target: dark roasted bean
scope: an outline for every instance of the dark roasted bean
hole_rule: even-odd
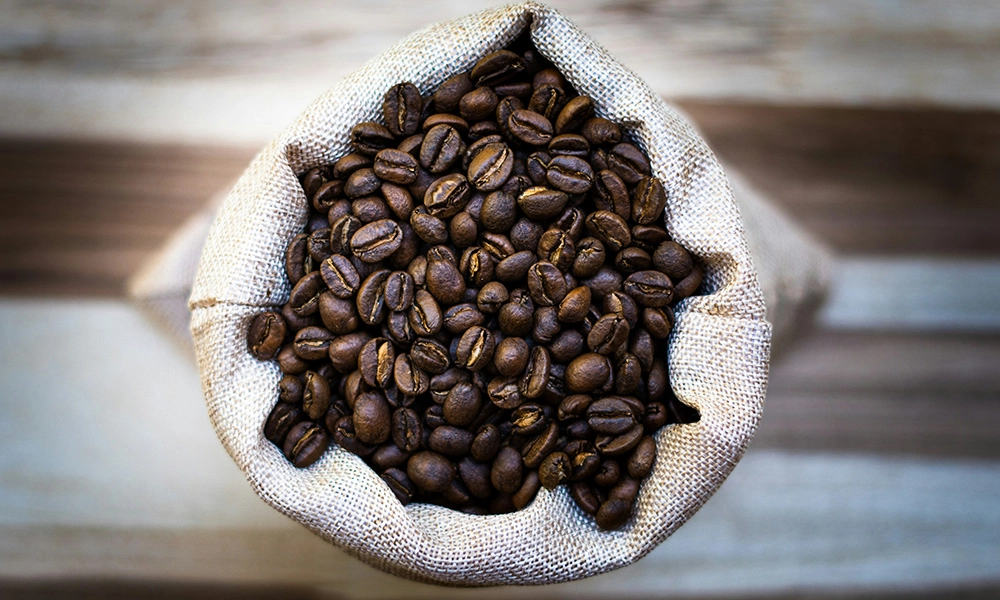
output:
[[[524,398],[534,399],[542,396],[549,379],[551,364],[551,358],[547,349],[543,346],[535,346],[531,351],[527,365],[519,384],[519,391]]]
[[[595,516],[595,521],[599,527],[605,530],[613,530],[621,528],[628,520],[631,516],[632,510],[632,502],[620,499],[609,499],[600,505],[600,507]]]
[[[265,312],[257,315],[253,318],[247,331],[247,345],[251,354],[259,360],[270,360],[276,356],[284,340],[287,329],[285,321],[279,312]]]
[[[355,151],[356,152],[365,156],[373,157],[381,150],[385,148],[392,147],[395,143],[395,139],[390,131],[383,125],[373,122],[364,122],[355,125],[351,131],[351,142]],[[336,172],[335,168],[335,177],[340,178]]]
[[[536,254],[528,249],[524,251],[516,252],[506,257],[495,265],[494,272],[496,279],[504,283],[513,284],[523,280],[526,276],[530,267],[535,264]]]
[[[358,439],[367,444],[380,444],[389,439],[391,428],[391,418],[389,406],[385,398],[381,393],[372,391],[359,394],[355,401],[353,416],[354,429]]]
[[[524,508],[532,502],[541,486],[539,477],[536,471],[532,470],[525,475],[521,486],[511,497],[515,509],[519,510]]]
[[[570,485],[570,494],[576,504],[586,513],[594,516],[598,511],[601,505],[599,498],[592,486],[586,482],[579,481]]]
[[[421,490],[432,493],[445,491],[455,474],[455,468],[448,459],[437,453],[430,451],[422,451],[412,456],[407,464],[407,475]]]
[[[264,427],[264,437],[280,448],[283,447],[285,439],[292,427],[302,420],[303,416],[301,410],[295,405],[283,402],[279,402],[274,407],[269,415]]]
[[[569,197],[565,192],[548,188],[544,186],[536,186],[527,189],[517,198],[517,203],[524,214],[533,219],[540,220],[548,220],[560,214],[568,201]]]
[[[440,112],[453,112],[458,110],[461,98],[467,93],[473,89],[473,84],[467,72],[463,72],[446,79],[432,96],[433,103],[436,110]]]
[[[350,238],[350,247],[355,256],[368,263],[373,263],[386,259],[402,245],[402,231],[397,223],[390,219],[383,219],[364,225]]]
[[[353,172],[361,168],[372,166],[374,153],[370,156],[354,152],[343,156],[334,163],[332,173],[335,179],[345,180]]]
[[[424,290],[417,290],[413,304],[408,312],[410,326],[418,336],[432,336],[441,330],[443,319],[440,308],[434,297],[428,292]]]
[[[446,124],[440,124],[430,128],[424,136],[419,155],[420,164],[431,173],[436,174],[445,172],[460,156],[462,145],[461,135],[453,126]]]
[[[304,276],[292,289],[289,298],[289,303],[293,311],[299,316],[308,316],[316,313],[319,309],[319,298],[326,288],[319,271],[314,271]],[[272,325],[273,328],[278,325]]]
[[[614,123],[603,118],[597,117],[593,117],[584,122],[581,128],[581,133],[593,146],[608,144],[616,144],[620,142],[622,137],[620,128]]]
[[[375,174],[382,180],[400,185],[407,185],[416,181],[418,172],[418,163],[415,157],[408,153],[395,149],[387,148],[382,150],[375,156],[373,168]]]
[[[361,324],[355,302],[337,297],[330,291],[326,291],[319,296],[319,314],[325,327],[338,336],[356,331]]]
[[[624,318],[628,323],[630,328],[634,328],[638,325],[640,313],[639,309],[632,297],[625,293],[620,291],[611,291],[605,295],[602,302],[602,306],[605,314],[610,313],[616,314]]]
[[[611,375],[611,365],[607,357],[600,354],[591,352],[581,355],[570,362],[566,369],[565,382],[569,391],[576,393],[589,393],[602,387],[608,380]]]
[[[385,482],[401,504],[406,505],[414,499],[418,492],[417,486],[411,481],[407,474],[398,468],[388,468],[380,475],[381,479]]]
[[[650,165],[648,160],[639,148],[629,143],[618,143],[608,154],[608,167],[614,171],[629,185],[636,185],[642,177],[651,175]]]
[[[451,260],[436,259],[428,252],[428,262],[425,285],[428,291],[440,302],[445,305],[452,305],[461,302],[466,292],[465,282],[457,266]]]
[[[479,371],[491,363],[495,349],[493,335],[488,329],[480,326],[474,326],[466,330],[459,340],[456,353],[458,365],[472,371]]]
[[[508,119],[507,126],[512,136],[521,142],[529,145],[540,146],[546,145],[553,138],[553,128],[551,122],[543,115],[531,110],[520,109],[513,112]]]
[[[569,291],[558,305],[558,311],[557,315],[559,320],[566,323],[576,323],[582,321],[586,315],[591,303],[591,290],[585,286],[579,286]]]
[[[307,371],[304,377],[305,381],[302,401],[303,409],[309,418],[315,420],[321,419],[327,411],[330,405],[331,395],[329,383],[326,378],[313,371]]]
[[[510,80],[525,70],[525,64],[523,58],[516,53],[506,50],[501,50],[485,56],[475,64],[470,74],[471,80],[475,86],[490,86]]]
[[[467,172],[469,182],[477,189],[483,191],[490,191],[500,189],[510,176],[514,163],[514,155],[510,148],[504,143],[494,143],[485,145],[470,162]]]
[[[662,218],[667,199],[665,190],[658,179],[646,175],[637,183],[632,206],[632,221],[641,225],[648,225],[659,222]]]
[[[458,465],[458,473],[460,477],[473,496],[480,499],[484,499],[488,497],[492,494],[493,490],[490,480],[490,474],[491,468],[489,464],[485,464],[485,461],[493,460],[491,456],[485,459],[463,458]]]
[[[373,387],[386,387],[392,379],[395,357],[395,350],[393,344],[385,338],[380,337],[371,339],[362,347],[358,360],[358,369],[365,383]]]
[[[382,111],[387,128],[394,136],[410,136],[416,133],[419,128],[420,117],[423,107],[423,100],[417,87],[411,83],[407,82],[395,85],[388,90],[383,98]]]
[[[614,314],[606,314],[599,319],[591,329],[587,339],[588,347],[596,353],[606,355],[613,354],[628,341],[630,329],[626,320],[618,315]]]
[[[655,268],[661,271],[665,274],[673,281],[680,281],[689,275],[693,268],[693,264],[690,254],[679,244],[673,241],[665,241],[658,246],[654,252],[652,258]]]
[[[600,210],[591,214],[586,220],[586,226],[589,232],[603,243],[605,247],[616,253],[631,243],[631,235],[625,220],[615,213],[604,210]]]
[[[509,377],[514,377],[520,375],[528,365],[529,348],[524,339],[519,337],[506,337],[498,344],[494,354],[494,364],[498,372],[502,375]]]
[[[283,449],[285,456],[298,468],[305,468],[315,463],[325,452],[329,445],[330,437],[323,428],[309,421],[303,421],[293,426],[285,438]]]
[[[660,307],[667,306],[673,298],[673,284],[667,276],[658,270],[647,270],[634,273],[624,280],[624,291],[632,297],[639,304],[649,307]]]
[[[563,155],[554,156],[549,162],[546,175],[549,185],[568,194],[582,194],[586,192],[592,187],[594,180],[594,173],[589,163],[582,159],[575,156]]]
[[[509,446],[503,446],[494,460],[491,472],[491,484],[499,491],[506,494],[512,494],[520,488],[523,480],[523,462],[520,453],[515,449]]]
[[[369,456],[375,452],[377,448],[376,446],[363,442],[358,438],[354,429],[353,416],[344,416],[336,421],[334,427],[331,431],[331,435],[333,439],[340,447],[361,457]]]
[[[519,391],[518,386],[518,380],[513,377],[501,377],[491,380],[487,387],[487,394],[491,402],[498,407],[502,409],[513,409],[520,405],[524,400]]]
[[[700,266],[694,265],[690,274],[674,286],[674,296],[677,301],[681,300],[695,294],[701,285],[703,277],[703,272]]]
[[[349,373],[357,368],[358,358],[362,348],[371,338],[370,334],[363,332],[354,332],[334,338],[331,342],[329,348],[328,355],[333,366],[339,373]]]
[[[418,396],[428,391],[429,387],[429,377],[425,371],[414,365],[408,353],[402,353],[396,356],[394,367],[394,380],[399,391],[408,396]]]

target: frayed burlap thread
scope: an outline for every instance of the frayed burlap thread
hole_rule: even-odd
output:
[[[486,11],[416,32],[331,88],[255,159],[228,196],[207,238],[190,301],[192,333],[210,417],[222,442],[258,494],[272,506],[362,560],[390,572],[421,581],[458,585],[542,584],[579,579],[627,565],[644,556],[690,517],[717,489],[741,457],[760,417],[766,384],[771,330],[735,200],[721,166],[695,130],[637,77],[557,12],[538,3],[523,3]],[[401,506],[385,484],[359,458],[335,447],[311,468],[296,470],[262,434],[262,424],[276,401],[277,365],[254,360],[246,350],[245,331],[250,318],[262,309],[280,306],[290,293],[282,262],[285,246],[306,222],[307,204],[296,174],[332,161],[348,151],[348,131],[357,122],[378,118],[382,95],[395,82],[412,81],[426,94],[450,75],[470,68],[479,57],[507,45],[528,27],[538,50],[556,65],[579,92],[594,97],[599,114],[621,124],[649,155],[653,171],[669,191],[666,224],[674,238],[696,254],[705,266],[704,295],[681,302],[668,356],[671,383],[680,399],[702,412],[699,423],[666,427],[655,436],[658,452],[653,474],[643,483],[634,517],[619,531],[603,532],[575,506],[565,487],[541,492],[528,508],[506,515],[474,516],[431,505]]]

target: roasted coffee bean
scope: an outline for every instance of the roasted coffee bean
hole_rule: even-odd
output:
[[[484,313],[491,314],[498,312],[503,305],[509,300],[509,293],[506,287],[501,283],[497,281],[491,281],[482,287],[479,291],[476,302],[478,309]]]
[[[599,486],[603,488],[608,488],[614,486],[619,480],[621,473],[621,469],[619,463],[612,459],[606,459],[601,462],[596,474],[594,476],[594,482]]]
[[[510,240],[516,251],[529,250],[535,250],[539,243],[544,228],[536,222],[527,218],[521,218],[515,222],[510,231]]]
[[[652,338],[644,328],[640,327],[632,332],[629,344],[629,351],[636,356],[642,366],[643,370],[648,372],[653,367],[654,343]]]
[[[535,263],[536,257],[535,253],[529,250],[516,252],[506,257],[495,265],[494,272],[496,279],[503,283],[512,284],[516,283],[524,279],[530,267]]]
[[[620,434],[604,434],[598,435],[595,441],[595,446],[602,455],[611,456],[616,456],[624,454],[630,451],[637,445],[643,434],[643,429],[642,425],[637,423],[629,429]]]
[[[537,146],[547,145],[553,136],[553,129],[551,121],[541,114],[531,110],[522,109],[513,111],[508,120],[507,127],[511,135],[519,141],[525,144]]]
[[[450,362],[448,350],[444,345],[431,338],[418,338],[413,344],[410,350],[410,357],[414,365],[426,372],[432,374],[440,374],[446,371],[449,366]]]
[[[654,252],[657,247],[665,241],[669,241],[670,237],[666,230],[659,226],[643,225],[637,225],[632,228],[632,234],[633,244],[638,246],[649,252]]]
[[[511,377],[505,377],[501,376],[491,380],[487,387],[487,394],[491,402],[498,407],[502,409],[513,409],[520,405],[524,400],[518,388],[518,379]]]
[[[652,437],[646,435],[638,443],[629,458],[627,465],[627,470],[630,477],[637,479],[643,479],[651,472],[656,456],[656,447],[655,442]]]
[[[323,376],[308,370],[305,374],[305,382],[303,394],[303,409],[309,418],[315,420],[321,419],[327,411],[330,405],[331,395],[329,383]]]
[[[409,324],[415,334],[419,336],[432,336],[442,329],[443,318],[439,305],[432,294],[419,288],[415,294],[414,301],[408,313]]]
[[[428,254],[428,262],[425,287],[440,303],[447,305],[453,305],[462,301],[466,291],[465,282],[457,266],[451,260],[435,259],[432,255],[433,249]]]
[[[563,272],[567,272],[569,268],[572,264],[576,256],[574,244],[569,234],[561,229],[551,228],[544,233],[540,238],[537,244],[537,251],[542,259],[552,263]]]
[[[553,452],[543,459],[538,468],[538,474],[541,484],[547,489],[552,490],[568,480],[571,470],[570,458],[563,452]]]
[[[523,480],[523,463],[520,453],[515,449],[509,446],[502,446],[493,462],[491,473],[491,483],[500,493],[511,494],[519,489]]]
[[[615,390],[617,394],[624,395],[630,395],[635,394],[641,384],[642,368],[637,357],[629,352],[625,352],[618,360],[615,371]]]
[[[562,274],[556,266],[546,261],[541,261],[533,264],[528,270],[527,277],[528,287],[533,301],[542,306],[551,306],[558,305],[567,294],[566,283]]]
[[[447,488],[455,474],[454,466],[446,457],[431,451],[422,451],[412,456],[407,464],[407,475],[422,491],[430,493],[441,492]]]
[[[415,157],[408,153],[396,149],[386,148],[378,153],[374,159],[373,171],[381,180],[400,185],[407,185],[416,181],[418,172],[418,163]]]
[[[313,168],[303,174],[300,181],[307,198],[311,198],[316,194],[318,190],[326,181],[325,177],[322,170],[318,168]]]
[[[474,220],[468,212],[463,211],[456,214],[449,223],[449,234],[452,242],[458,249],[463,249],[473,245],[476,241],[478,233],[478,228]]]
[[[351,131],[351,142],[353,147],[356,152],[365,156],[374,157],[381,149],[392,147],[395,143],[395,139],[390,131],[383,125],[373,122],[365,122],[355,125]],[[335,172],[335,177],[340,178],[336,171]]]
[[[554,156],[562,155],[575,156],[584,159],[588,158],[590,151],[590,146],[586,138],[580,135],[563,133],[554,137],[548,144],[549,153]]]
[[[481,235],[481,247],[485,250],[498,262],[511,255],[517,252],[509,238],[504,235],[491,232],[487,232]]]
[[[577,96],[565,104],[565,105],[559,113],[555,123],[555,129],[557,133],[564,133],[576,130],[582,126],[584,122],[591,118],[594,112],[594,104],[592,99],[586,96]]]
[[[428,440],[428,447],[434,451],[447,456],[459,457],[467,455],[469,453],[474,436],[472,433],[464,429],[450,425],[443,425],[433,429]]]
[[[405,451],[399,448],[396,443],[387,443],[379,447],[371,456],[371,460],[376,469],[380,470],[384,470],[401,467],[405,468],[406,463],[411,456],[411,452]]]
[[[646,406],[645,415],[643,419],[643,425],[646,432],[651,433],[656,431],[661,427],[670,421],[670,416],[667,407],[663,404],[659,402],[649,402]]]
[[[611,530],[620,529],[628,520],[631,516],[632,510],[632,502],[619,499],[609,499],[600,505],[600,507],[595,516],[595,521],[599,527],[605,530]]]
[[[446,421],[452,425],[460,427],[464,427],[473,422],[480,412],[482,405],[480,390],[469,382],[460,382],[454,386],[448,394],[443,405],[443,415]]]
[[[370,156],[354,152],[342,157],[335,162],[332,169],[332,174],[335,179],[345,180],[353,172],[361,168],[372,166],[374,153]]]
[[[634,195],[632,209],[632,221],[641,225],[648,225],[658,222],[662,219],[667,200],[666,192],[659,180],[652,177],[646,176],[638,181]]]
[[[600,117],[595,117],[589,119],[584,122],[581,128],[581,134],[593,145],[618,144],[621,140],[622,136],[620,128],[612,122]]]
[[[391,416],[389,406],[385,398],[381,393],[372,391],[360,394],[355,400],[353,416],[354,429],[358,439],[367,444],[380,444],[389,439],[391,430]]]
[[[404,271],[396,271],[389,274],[384,286],[384,299],[387,309],[399,312],[407,310],[412,304],[415,295],[416,287],[411,275]]]
[[[475,305],[468,303],[463,303],[452,306],[444,313],[443,320],[444,327],[453,334],[459,334],[474,326],[482,325],[485,321],[485,316]]]
[[[624,500],[631,503],[635,500],[638,495],[640,484],[640,480],[627,476],[622,476],[619,481],[608,493],[608,498]]]
[[[500,143],[504,143],[504,136],[497,134],[492,134],[478,139],[467,147],[463,160],[463,168],[468,169],[468,166],[472,159],[489,144]]]
[[[679,244],[673,241],[665,241],[658,246],[653,254],[652,259],[656,269],[660,270],[665,274],[673,281],[680,281],[689,275],[693,268],[693,264],[690,254]]]
[[[576,323],[582,321],[586,315],[591,303],[591,290],[585,286],[579,286],[569,291],[558,305],[558,319],[563,322],[568,323]]]
[[[561,330],[561,326],[557,316],[557,309],[553,306],[544,306],[536,310],[533,321],[532,336],[536,341],[545,344],[550,343]]]
[[[592,187],[594,180],[594,173],[589,163],[582,159],[575,156],[563,155],[557,155],[549,162],[546,175],[549,185],[568,194],[582,194],[586,192]]]
[[[495,457],[501,446],[501,433],[495,424],[486,424],[479,428],[474,438],[470,448],[470,454],[473,459],[480,462],[486,462],[490,461]]]
[[[493,336],[489,329],[479,326],[474,326],[465,331],[459,340],[456,353],[458,365],[472,371],[478,371],[486,367],[492,361],[495,348]]]
[[[380,476],[399,501],[405,506],[415,498],[418,492],[417,486],[411,481],[407,474],[398,468],[388,468]]]
[[[608,167],[614,171],[629,185],[635,185],[645,176],[651,176],[650,165],[648,160],[639,148],[629,143],[618,143],[608,154]]]
[[[351,240],[355,234],[363,225],[359,219],[353,215],[349,214],[340,218],[335,222],[331,224],[330,248],[332,253],[337,254],[349,254],[352,252],[350,244]]]
[[[429,377],[426,372],[414,365],[408,353],[402,353],[396,356],[394,367],[394,380],[397,387],[402,393],[411,396],[418,396],[428,391],[429,387]]]
[[[461,135],[453,126],[446,124],[439,124],[429,129],[425,135],[420,149],[419,158],[421,166],[433,174],[445,173],[460,156],[462,149]]]
[[[597,239],[592,237],[588,237],[579,241],[575,246],[576,255],[571,269],[571,273],[578,278],[586,278],[594,276],[604,264],[606,257],[603,244]]]
[[[347,334],[357,330],[361,323],[354,301],[336,297],[331,291],[327,291],[319,296],[319,314],[325,327],[337,335]]]
[[[530,154],[527,158],[525,165],[526,170],[530,180],[537,186],[543,186],[547,184],[547,176],[548,164],[552,157],[549,153],[540,151]]]
[[[473,496],[480,499],[484,499],[488,497],[492,494],[493,490],[490,480],[490,475],[491,467],[483,462],[473,458],[465,457],[458,464],[458,472],[459,476],[470,492]],[[485,460],[492,460],[492,455],[491,457]]]
[[[360,276],[349,259],[343,255],[335,254],[324,260],[320,266],[320,273],[324,281],[334,295],[340,298],[351,298],[357,291],[360,285]]]
[[[319,271],[314,271],[304,276],[292,289],[289,298],[289,303],[293,311],[300,316],[308,316],[316,313],[319,309],[319,298],[325,289],[325,285]],[[261,339],[257,335],[254,339]],[[273,328],[278,325],[272,325]]]
[[[362,321],[368,325],[375,325],[380,323],[385,317],[387,310],[385,303],[385,284],[391,272],[385,268],[371,274],[364,279],[359,287],[356,299],[357,311]]]
[[[703,277],[703,272],[700,266],[694,265],[690,274],[674,286],[674,295],[675,299],[680,300],[695,294],[701,285]]]
[[[423,428],[421,420],[417,413],[412,408],[401,407],[393,411],[391,418],[391,437],[394,444],[398,449],[408,453],[416,452],[421,446],[423,435]]]
[[[417,87],[411,83],[407,82],[395,85],[388,90],[383,99],[382,110],[387,129],[395,136],[410,136],[418,132],[421,113],[423,108],[423,100]]]
[[[595,475],[599,469],[601,460],[594,446],[589,441],[581,440],[576,440],[565,445],[564,451],[570,456],[571,466],[570,481],[578,481],[589,479]]]
[[[590,288],[594,297],[602,299],[607,295],[622,288],[622,276],[614,269],[606,265],[599,269],[595,275],[580,282]]]
[[[517,202],[513,196],[503,191],[495,191],[485,196],[480,214],[480,221],[484,229],[491,232],[502,233],[511,229],[517,218]]]
[[[532,470],[525,475],[521,486],[511,497],[515,509],[520,510],[526,507],[534,500],[541,485],[539,477],[536,471]]]
[[[362,348],[372,337],[366,332],[354,332],[336,337],[331,342],[329,346],[328,356],[334,368],[341,373],[348,373],[356,369],[358,361],[358,357]]]
[[[371,339],[362,347],[358,360],[358,370],[366,384],[373,387],[386,387],[392,379],[395,360],[395,350],[393,344],[385,338],[380,337]]]
[[[543,428],[522,448],[522,458],[525,466],[531,469],[538,469],[544,459],[556,450],[558,444],[560,432],[560,428],[557,422],[552,421],[550,422],[543,421]],[[523,405],[516,410],[520,410],[525,406]]]
[[[524,339],[519,337],[505,337],[497,346],[494,355],[494,364],[498,372],[502,375],[509,377],[514,377],[520,375],[524,370],[528,364],[529,348]]]
[[[632,297],[625,293],[617,290],[608,293],[603,297],[602,305],[604,313],[614,313],[624,318],[628,323],[630,328],[634,328],[639,324],[640,311]]]
[[[399,248],[402,242],[402,232],[398,224],[390,219],[384,219],[364,225],[350,238],[350,247],[355,256],[368,263],[374,263],[385,259]]]
[[[495,260],[489,252],[480,247],[470,247],[463,252],[459,267],[462,274],[471,285],[482,286],[493,280],[494,276]]]
[[[580,332],[574,329],[568,329],[562,331],[555,336],[549,344],[549,350],[553,361],[558,363],[567,364],[583,353],[586,348],[585,338]]]
[[[632,297],[637,303],[647,307],[660,307],[667,306],[673,298],[673,284],[667,276],[658,270],[647,270],[634,273],[624,280],[624,291]]]
[[[330,437],[322,427],[310,421],[302,421],[293,426],[286,436],[283,447],[283,454],[298,468],[305,468],[315,463],[325,452],[329,445]]]
[[[351,199],[355,199],[370,195],[378,190],[381,184],[381,181],[373,169],[365,167],[353,172],[347,179],[345,183],[344,190],[345,195]]]
[[[426,243],[437,245],[447,243],[449,235],[447,226],[443,220],[428,213],[425,207],[421,206],[412,211],[409,220],[411,226],[418,237]]]
[[[525,70],[525,64],[523,58],[516,53],[506,50],[501,50],[487,55],[478,61],[472,69],[470,76],[474,86],[490,86],[507,81],[517,76]]]
[[[670,388],[668,370],[665,362],[659,359],[655,359],[649,371],[647,381],[647,392],[650,401],[661,401],[666,399],[671,390]]]
[[[615,258],[615,266],[620,272],[628,274],[644,270],[652,269],[653,265],[650,255],[644,250],[635,246],[631,246],[622,249]]]
[[[593,400],[591,396],[582,394],[574,394],[568,396],[560,402],[557,411],[557,418],[561,421],[565,421],[574,419],[583,416],[587,408]]]
[[[537,186],[526,189],[517,199],[517,203],[523,213],[533,219],[541,221],[550,219],[560,214],[568,202],[569,197],[565,192],[542,186]]]
[[[284,340],[287,328],[283,317],[277,312],[265,312],[257,315],[253,318],[247,331],[247,345],[251,354],[259,360],[270,360],[276,356]]]
[[[519,384],[519,391],[524,398],[534,399],[541,397],[545,390],[549,378],[551,366],[551,358],[546,347],[542,346],[535,346],[531,351],[527,365]]]
[[[287,374],[296,374],[303,373],[310,367],[309,363],[296,354],[292,343],[287,343],[277,353],[276,358],[281,372]]]
[[[334,427],[331,431],[331,435],[333,439],[340,447],[361,457],[369,456],[375,452],[377,448],[376,446],[363,442],[357,437],[354,427],[353,416],[344,416],[336,421]]]
[[[644,308],[642,312],[642,319],[643,325],[654,338],[661,339],[667,338],[672,330],[674,319],[674,315],[672,309],[668,306],[660,308]]]
[[[602,242],[605,247],[616,253],[631,243],[631,234],[624,219],[615,213],[604,210],[599,210],[591,214],[586,220],[586,226],[588,231]]]
[[[269,415],[264,427],[264,437],[279,447],[282,447],[285,439],[290,430],[303,418],[302,412],[296,405],[283,402],[279,402],[274,407]]]
[[[426,409],[423,416],[425,426],[424,430],[425,436],[425,444],[430,431],[436,428],[447,424],[443,417],[443,406],[435,404]]]
[[[525,105],[521,99],[513,96],[502,97],[497,107],[496,114],[497,122],[501,132],[508,140],[514,140],[514,136],[511,133],[509,126],[509,121],[512,114],[517,110],[523,109]]]
[[[550,84],[544,84],[534,89],[528,101],[528,109],[541,115],[551,122],[554,122],[560,111],[566,102],[566,94],[561,86]]]
[[[535,305],[528,291],[520,287],[511,291],[510,300],[501,307],[498,317],[501,330],[507,336],[523,337],[530,333],[532,329]]]
[[[286,249],[285,260],[285,270],[290,282],[293,286],[309,272],[313,270],[313,260],[308,251],[308,246],[309,234],[302,233],[295,236]]]
[[[458,110],[461,98],[467,93],[473,89],[473,84],[467,72],[462,72],[445,80],[433,95],[432,98],[434,106],[438,112],[453,112]]]
[[[278,388],[279,392],[278,398],[280,402],[288,403],[292,404],[301,402],[303,391],[303,383],[298,377],[290,375],[285,375],[279,382]]]
[[[412,212],[414,207],[414,203],[412,195],[406,188],[387,182],[383,182],[380,192],[385,200],[387,205],[397,218],[403,221],[408,221]]]
[[[514,155],[510,148],[504,143],[494,143],[485,145],[470,162],[467,173],[469,182],[477,189],[483,191],[490,191],[500,189],[510,176],[514,163]]]
[[[633,427],[636,422],[635,415],[623,398],[614,396],[609,396],[595,401],[589,405],[586,414],[589,426],[595,431],[602,434],[621,434]]]
[[[575,393],[590,393],[604,386],[611,375],[611,364],[607,357],[601,354],[591,352],[579,356],[571,361],[566,369],[565,379],[568,390]]]
[[[571,484],[569,488],[571,496],[576,504],[586,513],[594,516],[598,511],[601,505],[600,499],[592,485],[586,482],[576,482]]]
[[[307,248],[314,265],[318,264],[327,258],[332,254],[330,243],[330,228],[320,228],[312,232],[309,236],[307,243]]]
[[[618,315],[614,314],[605,314],[592,327],[587,339],[588,347],[596,353],[606,355],[613,354],[628,341],[630,329],[626,320]]]

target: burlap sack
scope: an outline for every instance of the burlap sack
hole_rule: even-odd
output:
[[[424,581],[465,585],[536,584],[579,579],[626,565],[645,555],[689,518],[721,484],[742,455],[760,417],[767,378],[771,328],[734,197],[721,166],[693,128],[634,75],[558,13],[540,4],[526,3],[483,12],[422,30],[386,51],[324,94],[254,160],[227,198],[207,238],[190,301],[191,329],[209,412],[219,437],[258,494],[269,504],[360,559],[392,573]],[[656,437],[658,456],[652,476],[643,484],[633,519],[620,531],[603,532],[576,507],[563,486],[552,492],[542,489],[531,506],[514,514],[475,517],[432,505],[401,506],[385,484],[359,458],[335,447],[310,469],[296,470],[262,434],[262,424],[276,401],[277,365],[255,360],[246,350],[245,333],[250,318],[263,309],[281,306],[291,291],[283,270],[283,249],[305,223],[307,204],[296,175],[348,152],[348,132],[354,123],[378,118],[382,94],[398,81],[412,81],[426,94],[453,73],[471,68],[478,57],[505,46],[528,27],[536,47],[563,72],[578,91],[594,98],[599,114],[620,123],[649,154],[653,171],[669,191],[666,223],[673,237],[699,257],[706,267],[704,294],[681,303],[668,354],[671,383],[679,398],[702,413],[698,424],[665,427]]]

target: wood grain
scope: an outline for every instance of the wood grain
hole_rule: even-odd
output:
[[[792,107],[734,104],[685,103],[684,108],[692,115],[717,153],[811,231],[839,251],[856,254],[979,256],[1000,254],[1000,237],[995,233],[1000,214],[1000,112],[974,112]],[[0,139],[0,293],[121,295],[126,278],[190,215],[243,170],[257,149],[248,147]]]

